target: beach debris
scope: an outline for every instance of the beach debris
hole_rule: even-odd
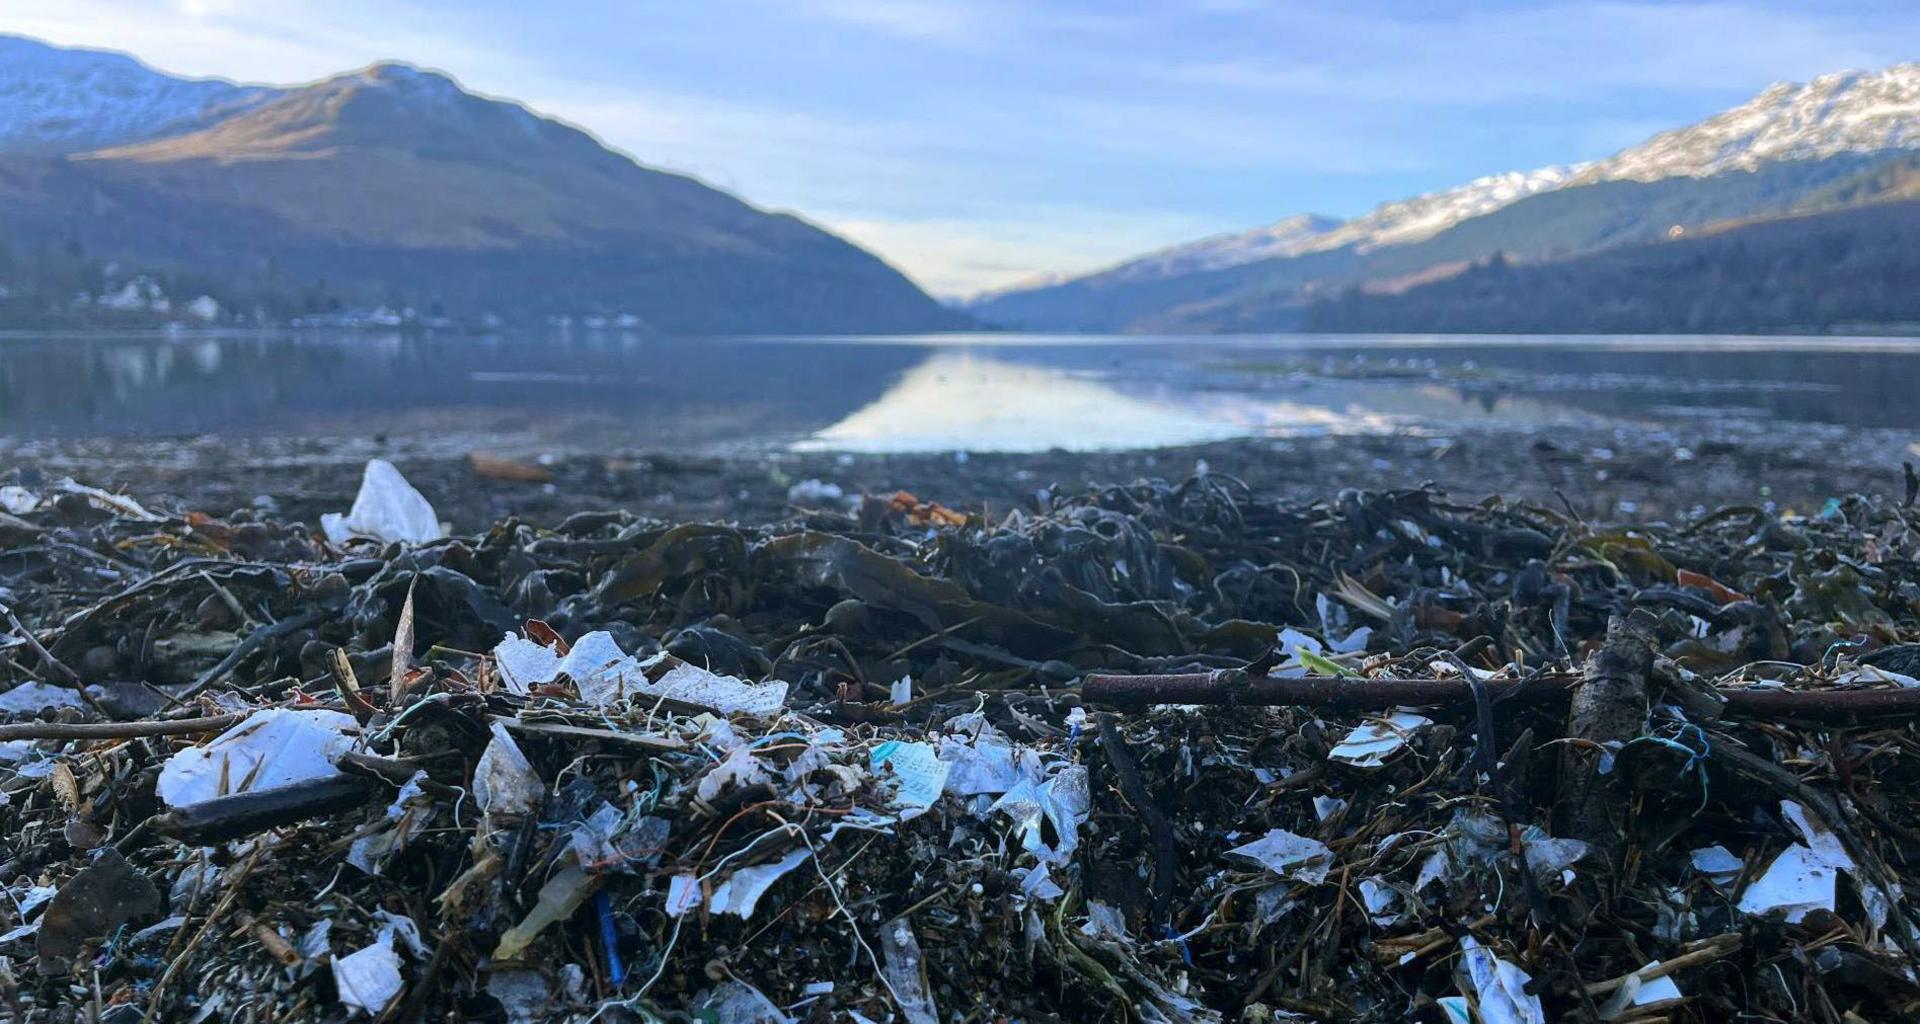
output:
[[[1357,727],[1329,752],[1329,758],[1364,768],[1380,767],[1390,756],[1407,747],[1408,740],[1424,728],[1433,724],[1433,720],[1409,708],[1400,708],[1385,716]]]
[[[1446,1020],[1461,1021],[1798,1019],[1815,1004],[1842,1020],[1908,1019],[1920,1009],[1907,821],[1920,760],[1905,737],[1919,717],[1919,513],[1877,498],[1842,498],[1837,515],[1707,510],[1681,524],[1601,525],[1518,502],[1453,503],[1435,491],[1348,492],[1322,503],[1274,502],[1216,471],[1198,479],[1047,493],[991,516],[894,493],[805,510],[770,524],[668,523],[623,510],[445,538],[343,546],[252,506],[218,517],[143,501],[111,510],[37,479],[0,572],[9,619],[0,649],[0,1001],[24,1024],[100,1015],[187,1019],[251,1012],[296,1024],[362,1019],[932,1021],[973,1011],[1018,1020]],[[1592,722],[1625,669],[1630,714]]]
[[[373,944],[331,960],[331,966],[339,1001],[349,1012],[377,1018],[400,995],[404,985],[400,958],[394,947],[394,928],[383,928]]]
[[[338,776],[337,760],[355,744],[349,733],[359,728],[353,717],[336,711],[271,708],[255,712],[203,746],[188,747],[169,758],[159,773],[156,790],[163,801],[176,808],[244,791],[269,789]]]
[[[1532,976],[1511,962],[1500,958],[1471,936],[1460,939],[1461,970],[1469,987],[1479,1019],[1484,1024],[1546,1024],[1547,1019],[1540,997],[1527,992]]]
[[[371,539],[382,543],[425,544],[441,538],[446,533],[429,500],[412,486],[393,463],[378,458],[367,461],[358,494],[347,514],[327,513],[321,517],[322,530],[330,542],[343,546],[356,539]]]
[[[1228,855],[1255,862],[1275,874],[1310,884],[1319,884],[1325,882],[1335,860],[1333,852],[1325,843],[1281,829],[1273,829],[1260,838],[1227,851]]]

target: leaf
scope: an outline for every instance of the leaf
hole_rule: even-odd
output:
[[[413,651],[415,639],[414,618],[414,582],[410,582],[397,625],[392,647],[393,651],[391,670],[389,707],[397,707],[407,688],[413,663]]]
[[[525,621],[523,632],[527,638],[545,647],[551,648],[557,655],[564,657],[570,652],[571,646],[556,630],[543,620],[530,618]]]
[[[1304,666],[1317,674],[1349,677],[1358,677],[1360,673],[1322,655],[1302,649],[1294,651],[1296,659]]]

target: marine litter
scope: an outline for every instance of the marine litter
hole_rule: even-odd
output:
[[[938,493],[866,492],[818,473],[789,482],[791,506],[757,524],[660,519],[620,509],[448,529],[431,486],[375,461],[353,501],[298,520],[260,506],[224,513],[18,473],[0,488],[0,761],[0,1008],[17,1021],[1280,1021],[1880,1021],[1920,1011],[1916,783],[1920,783],[1920,516],[1907,493],[1842,496],[1805,510],[1737,505],[1664,517],[1593,517],[1553,501],[1458,501],[1431,487],[1275,498],[1222,471],[1034,493],[992,512]],[[553,479],[491,456],[471,470],[536,488]]]

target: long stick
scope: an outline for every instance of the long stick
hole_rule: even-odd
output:
[[[51,739],[69,740],[112,739],[201,733],[223,730],[247,718],[249,713],[233,713],[223,715],[169,720],[157,719],[123,722],[85,723],[33,722],[0,725],[0,741]]]
[[[1431,707],[1470,704],[1474,699],[1471,687],[1460,679],[1297,677],[1251,677],[1236,669],[1206,673],[1129,676],[1094,674],[1083,677],[1080,694],[1086,703],[1124,708],[1158,704],[1234,704],[1250,706],[1300,705],[1347,710],[1380,710],[1402,705]],[[1920,688],[1791,690],[1771,688],[1721,687],[1715,691],[1726,701],[1724,713],[1737,716],[1834,720],[1920,716]],[[1565,700],[1578,675],[1555,672],[1524,681],[1490,681],[1486,685],[1492,699],[1503,702]]]

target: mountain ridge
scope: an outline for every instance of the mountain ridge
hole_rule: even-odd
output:
[[[388,61],[291,88],[224,85],[241,93],[205,91],[212,108],[174,101],[162,127],[93,148],[0,145],[0,238],[19,249],[80,251],[105,262],[225,283],[221,306],[261,308],[282,319],[378,305],[520,319],[588,315],[619,316],[675,333],[940,330],[963,326],[968,318],[940,305],[879,258],[793,215],[762,210],[693,178],[645,166],[581,129],[513,102],[471,93],[449,74]],[[65,63],[167,78],[129,58],[81,54]],[[166,83],[133,81],[126,96],[172,96]],[[47,301],[65,301],[56,289],[45,289]]]
[[[1879,160],[1920,148],[1920,64],[1908,63],[1875,72],[1843,71],[1801,83],[1776,83],[1741,104],[1695,123],[1662,132],[1600,160],[1501,174],[1391,202],[1279,252],[1235,243],[1257,238],[1262,229],[1177,246],[1118,264],[1172,268],[1149,282],[1101,271],[1035,288],[1005,290],[968,303],[963,307],[990,322],[1033,329],[1166,331],[1284,328],[1299,321],[1308,306],[1332,291],[1469,264],[1499,252],[1522,259],[1558,259],[1615,245],[1644,243],[1710,220],[1790,213],[1822,188]],[[1202,247],[1218,257],[1204,267],[1179,265],[1163,256],[1191,252]],[[1666,186],[1649,193],[1622,185]],[[1229,318],[1215,313],[1227,307],[1242,311]],[[1680,181],[1714,183],[1697,189]]]

